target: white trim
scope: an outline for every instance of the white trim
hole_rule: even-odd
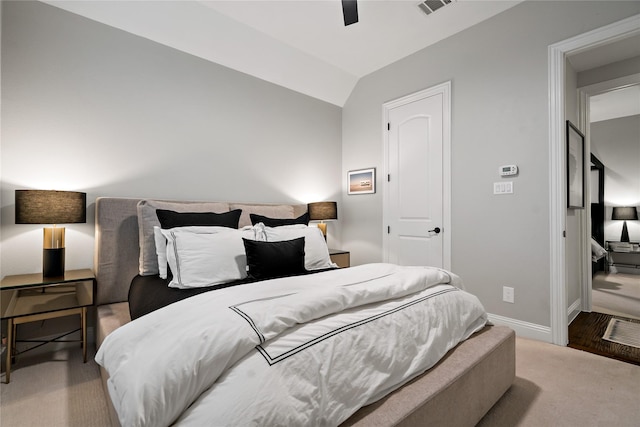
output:
[[[640,33],[640,14],[625,19],[549,46],[548,50],[549,104],[549,143],[550,187],[550,294],[552,343],[565,346],[568,340],[568,322],[566,298],[566,274],[565,242],[562,234],[565,229],[566,214],[564,180],[564,127],[565,117],[564,113],[565,103],[564,95],[565,89],[565,58],[567,54],[575,53]]]
[[[489,313],[488,316],[490,322],[497,325],[507,326],[514,330],[517,336],[545,342],[552,343],[551,327],[544,326],[515,319],[505,317]]]
[[[578,125],[585,136],[585,171],[588,172],[585,178],[585,187],[586,205],[585,212],[582,218],[583,232],[583,240],[582,251],[581,264],[583,267],[582,275],[583,279],[580,289],[580,299],[581,303],[579,309],[587,312],[591,312],[592,304],[592,264],[591,259],[592,255],[590,241],[592,227],[591,204],[591,197],[592,191],[591,187],[590,156],[591,151],[590,136],[590,121],[589,123],[590,112],[588,96],[578,88]],[[569,314],[568,325],[576,317],[578,313],[574,315],[571,306],[568,311]]]
[[[583,306],[581,299],[577,299],[579,300],[574,301],[574,303],[569,306],[568,311],[568,324],[572,324],[571,323],[578,315],[581,311],[583,311],[581,307]]]
[[[564,346],[568,342],[566,310],[566,263],[564,234],[566,217],[566,195],[563,176],[565,156],[563,140],[564,140],[565,119],[564,108],[565,103],[564,90],[564,76],[565,72],[564,53],[560,46],[549,46],[549,133],[550,211],[550,318],[552,342]]]
[[[443,94],[443,160],[442,184],[443,198],[443,269],[451,270],[451,80],[437,85],[383,104],[383,121],[382,125],[383,141],[383,169],[382,180],[384,181],[389,173],[389,160],[388,156],[389,134],[387,127],[389,120],[389,110],[438,94]],[[386,263],[389,259],[388,249],[389,241],[387,227],[389,215],[388,211],[389,197],[385,185],[381,186],[383,197],[383,258]]]

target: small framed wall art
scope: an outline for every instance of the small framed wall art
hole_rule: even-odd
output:
[[[566,125],[567,163],[566,167],[567,171],[567,207],[571,209],[583,209],[585,205],[585,198],[584,194],[585,184],[585,170],[584,172],[585,155],[584,151],[585,137],[571,122],[567,120]]]
[[[348,172],[348,194],[370,194],[375,193],[375,168],[369,168],[367,169],[354,170]]]

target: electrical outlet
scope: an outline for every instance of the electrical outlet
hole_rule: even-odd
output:
[[[514,303],[514,288],[505,286],[503,286],[503,301],[506,302],[510,303]]]

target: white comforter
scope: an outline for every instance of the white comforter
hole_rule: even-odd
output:
[[[194,296],[144,316],[116,330],[105,339],[96,356],[96,361],[107,370],[109,394],[123,426],[204,425],[214,426],[233,425],[338,425],[362,406],[377,400],[434,365],[447,351],[485,325],[486,313],[477,298],[461,290],[457,275],[440,269],[420,267],[403,267],[387,264],[370,264],[298,277],[279,279],[227,288]]]

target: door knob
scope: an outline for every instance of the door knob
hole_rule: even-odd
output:
[[[434,232],[435,234],[439,234],[441,231],[442,230],[438,227],[433,228],[435,229],[429,230],[427,231],[430,232]]]

